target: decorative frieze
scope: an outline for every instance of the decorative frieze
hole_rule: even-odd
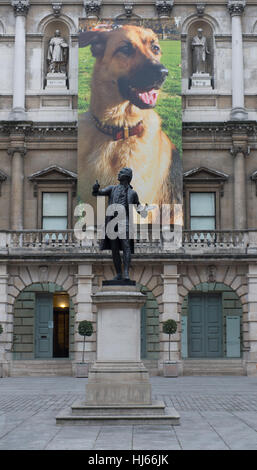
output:
[[[102,4],[102,0],[84,0],[84,5],[87,17],[99,17]]]
[[[244,11],[246,5],[246,1],[244,0],[229,0],[227,4],[227,7],[231,16],[237,15],[241,15]]]
[[[12,0],[12,6],[14,9],[15,16],[26,16],[28,12],[30,5],[30,1],[28,0]]]
[[[169,17],[171,13],[174,4],[174,0],[156,0],[155,6],[159,17]]]

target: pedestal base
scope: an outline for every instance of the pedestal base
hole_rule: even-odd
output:
[[[86,403],[89,405],[100,405],[98,406],[114,405],[118,406],[123,404],[130,405],[150,405],[152,401],[151,396],[151,385],[149,381],[149,374],[142,362],[128,362],[124,361],[118,362],[97,362],[92,367],[89,373],[89,379],[86,388]]]
[[[130,283],[126,286],[121,281],[118,285],[106,284],[92,297],[97,307],[97,359],[90,370],[86,387],[86,394],[85,401],[81,403],[75,402],[71,408],[63,411],[56,418],[56,423],[61,425],[74,424],[130,424],[170,424],[175,425],[179,424],[179,414],[172,408],[165,408],[164,402],[152,402],[151,387],[148,372],[140,359],[140,322],[141,308],[146,299],[136,286]]]
[[[59,425],[134,425],[138,424],[149,425],[179,425],[180,416],[174,408],[167,408],[163,402],[159,402],[155,401],[150,405],[139,405],[135,406],[129,405],[103,406],[90,406],[84,402],[75,402],[70,409],[63,410],[56,418],[56,424]]]

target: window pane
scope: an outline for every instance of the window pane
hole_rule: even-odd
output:
[[[198,230],[196,231],[203,230],[215,230],[215,218],[213,217],[191,217],[191,230]]]
[[[215,193],[190,193],[190,200],[191,216],[215,216]]]
[[[67,228],[67,217],[45,217],[43,218],[42,229],[45,230],[66,230]]]
[[[67,193],[43,193],[43,217],[46,216],[67,216]]]

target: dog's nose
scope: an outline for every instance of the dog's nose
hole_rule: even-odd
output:
[[[167,77],[169,73],[168,69],[163,66],[162,67],[160,71],[161,74],[163,78],[166,78]]]
[[[169,73],[168,69],[163,65],[161,64],[155,64],[153,70],[153,74],[154,76],[157,81],[164,81]]]

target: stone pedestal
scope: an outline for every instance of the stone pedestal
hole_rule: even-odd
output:
[[[197,88],[212,89],[211,84],[211,76],[207,73],[194,73],[191,78],[191,88]]]
[[[57,424],[137,424],[179,424],[179,414],[172,408],[166,409],[163,402],[156,402],[152,400],[151,385],[149,379],[149,373],[140,359],[140,326],[141,308],[145,302],[145,295],[141,293],[135,285],[126,285],[104,285],[99,292],[92,296],[94,302],[97,307],[97,358],[90,370],[86,390],[86,400],[82,403],[75,403],[70,410],[65,410],[58,415],[56,419]]]
[[[67,77],[65,73],[48,73],[46,77],[46,85],[45,90],[47,91],[66,90],[67,88],[66,83]]]

